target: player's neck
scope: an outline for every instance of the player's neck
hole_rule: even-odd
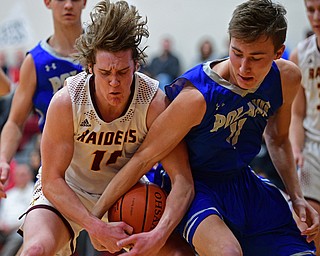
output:
[[[223,61],[218,62],[213,66],[211,67],[213,71],[215,71],[219,76],[228,81],[230,80],[230,74],[229,63],[228,65],[229,60],[225,60]]]
[[[55,29],[54,33],[49,40],[49,45],[58,53],[63,56],[68,56],[73,53],[75,52],[74,46],[75,42],[75,41],[83,32],[83,31],[82,27],[78,27],[74,28],[71,28],[67,29],[63,28],[59,29]]]

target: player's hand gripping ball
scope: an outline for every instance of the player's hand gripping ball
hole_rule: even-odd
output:
[[[167,196],[164,190],[161,189],[158,185],[148,182],[146,183],[139,182],[135,185],[126,193],[109,209],[108,214],[108,218],[110,222],[124,221],[128,224],[133,227],[133,233],[147,232],[155,228],[159,221],[164,211],[166,203],[166,198]]]

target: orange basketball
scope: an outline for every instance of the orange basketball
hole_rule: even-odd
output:
[[[133,227],[133,233],[147,232],[153,229],[158,223],[164,211],[166,202],[166,194],[158,185],[151,183],[144,183],[140,182],[135,185],[125,194],[109,209],[108,214],[108,218],[110,222],[123,221]]]

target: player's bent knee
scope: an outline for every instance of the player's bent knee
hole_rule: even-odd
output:
[[[39,244],[34,244],[28,247],[24,246],[22,251],[21,256],[45,256],[46,254],[48,255],[43,246]]]
[[[203,244],[199,247],[196,246],[196,252],[197,252],[199,256],[207,256],[211,255],[220,256],[243,256],[242,250],[239,244],[235,244],[231,242],[226,241],[225,243],[220,243],[219,245],[215,244],[206,244],[208,245]]]
[[[218,256],[243,256],[242,251],[242,250],[235,247],[225,247],[218,251],[216,251],[212,254],[213,253],[207,250],[201,251],[202,250],[197,251],[198,255],[201,256],[213,255]]]
[[[223,248],[221,254],[221,255],[228,256],[242,256],[243,254],[242,255],[242,251],[241,249],[236,247],[231,247],[233,248]]]
[[[196,254],[195,253],[192,247],[177,233],[173,233],[169,238],[165,244],[157,255],[158,256],[193,256]]]

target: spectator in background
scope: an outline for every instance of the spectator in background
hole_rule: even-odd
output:
[[[10,80],[2,69],[0,69],[0,97],[1,97],[8,94],[9,93],[10,93],[11,88],[11,84]]]
[[[211,60],[215,58],[215,50],[213,40],[209,38],[208,38],[201,40],[199,44],[199,49],[198,56],[195,62],[195,64],[203,63],[209,60]]]
[[[306,30],[305,34],[305,38],[307,38],[312,35],[314,34],[313,30]]]
[[[36,181],[36,176],[38,172],[38,170],[41,164],[41,160],[40,147],[41,134],[39,134],[36,139],[34,146],[29,155],[29,164],[32,170],[34,177],[34,181]]]
[[[0,71],[0,133],[2,130],[3,126],[5,123],[8,117],[10,109],[12,98],[13,93],[10,93],[11,89],[11,83],[9,79],[5,73],[1,68]]]
[[[290,137],[292,145],[294,157],[298,168],[300,172],[300,182],[302,190],[308,202],[320,213],[320,97],[319,82],[320,54],[319,50],[320,46],[319,40],[320,34],[320,27],[319,29],[320,17],[319,13],[320,7],[320,0],[304,0],[306,8],[306,13],[314,34],[306,34],[305,39],[299,43],[290,56],[290,60],[297,64],[301,68],[302,78],[301,85],[293,103],[292,112],[292,120],[290,128]],[[317,249],[317,256],[320,256],[320,235],[319,233],[315,241]]]
[[[23,240],[21,236],[17,233],[17,229],[22,222],[22,220],[19,220],[19,216],[26,210],[30,202],[30,197],[32,196],[33,188],[33,178],[32,173],[30,167],[26,164],[17,164],[14,170],[13,178],[14,182],[14,186],[7,191],[7,198],[0,201],[0,255],[7,256],[14,256],[19,249],[21,245]]]
[[[155,57],[152,59],[150,64],[146,68],[147,73],[148,73],[153,77],[159,80],[160,85],[160,89],[162,89],[163,91],[164,86],[180,75],[180,62],[177,56],[173,53],[172,48],[172,40],[167,37],[162,40],[162,51],[160,55]]]
[[[3,70],[0,67],[0,134],[5,123],[8,117],[11,105],[13,95],[13,91],[11,91],[11,82],[10,80]],[[7,179],[5,190],[9,189],[13,186],[14,182],[12,178],[11,177],[8,181]],[[10,168],[12,168],[13,169],[15,165],[14,161],[13,160],[10,164]]]
[[[6,56],[4,52],[0,52],[0,69],[2,69],[5,74],[8,75],[8,65]]]
[[[15,52],[14,60],[14,64],[13,65],[9,67],[9,76],[11,81],[15,84],[16,84],[19,82],[20,72],[20,68],[24,59],[25,55],[25,53],[23,50],[19,49]]]

